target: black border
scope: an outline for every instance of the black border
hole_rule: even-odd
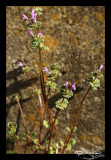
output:
[[[106,32],[105,30],[106,35],[105,42],[105,101],[106,111],[105,118],[106,124],[105,122],[106,128],[106,137],[105,144],[106,142],[105,149],[105,159],[111,159],[111,150],[110,152],[111,146],[111,109],[111,105],[110,101],[111,97],[111,53],[111,44],[110,40],[111,36],[111,9],[110,5],[108,1],[99,0],[95,2],[93,1],[83,1],[78,0],[73,2],[73,1],[66,0],[62,1],[58,0],[60,1],[56,1],[55,5],[57,6],[58,4],[62,6],[66,6],[67,4],[73,6],[75,6],[79,4],[79,6],[105,6],[105,15],[106,13],[105,19],[106,23],[105,24]],[[13,155],[6,155],[5,143],[6,136],[5,132],[6,128],[5,111],[6,107],[5,98],[6,97],[5,90],[6,90],[5,87],[6,83],[5,79],[6,63],[5,65],[6,59],[6,6],[14,6],[14,4],[19,5],[25,6],[25,4],[27,5],[31,5],[31,4],[40,6],[51,6],[54,2],[54,0],[52,4],[52,1],[44,1],[46,2],[39,1],[36,3],[29,3],[32,1],[28,1],[26,2],[25,0],[21,1],[15,0],[17,1],[9,1],[5,3],[2,2],[0,8],[1,6],[0,13],[1,18],[0,21],[0,33],[1,31],[0,38],[1,42],[0,43],[2,49],[1,50],[1,55],[0,59],[1,61],[0,66],[1,64],[0,71],[1,69],[0,80],[0,85],[1,95],[0,97],[1,101],[0,110],[1,108],[0,115],[1,113],[0,119],[1,117],[0,126],[1,126],[0,131],[1,144],[0,145],[0,157],[1,155],[3,159],[15,159],[19,158],[20,160],[21,155],[18,155],[13,157]],[[65,158],[66,157],[69,159],[71,158],[73,159],[75,158],[76,159],[79,157],[76,155],[68,155],[68,156],[68,158],[66,154],[63,155],[53,155],[51,158],[50,155],[45,156],[45,158],[52,159],[60,160]],[[25,158],[33,158],[33,160],[38,159],[42,159],[44,158],[43,155],[34,155],[30,157],[30,155],[27,156],[29,157],[22,157]],[[24,155],[22,156],[26,156],[28,155]],[[4,142],[2,141],[3,139],[4,141]],[[110,95],[110,99],[109,97]]]

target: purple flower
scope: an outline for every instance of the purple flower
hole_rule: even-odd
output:
[[[34,38],[34,35],[30,29],[29,31],[29,36],[33,36]]]
[[[103,65],[101,65],[99,71],[100,72],[103,67]]]
[[[21,62],[19,62],[19,66],[22,67],[23,71],[24,70],[23,63]]]
[[[37,13],[34,13],[34,15],[33,22],[36,23],[36,21]]]
[[[23,67],[23,63],[21,62],[19,62],[19,66],[22,67]]]
[[[27,20],[30,22],[27,16],[23,14],[22,13],[23,19],[22,21],[26,19]]]
[[[49,74],[50,73],[47,68],[48,67],[44,67],[44,70],[41,71],[45,71]]]
[[[76,90],[76,86],[74,85],[77,83],[73,83],[72,87],[71,87],[70,91],[71,91],[73,90],[71,89]]]
[[[65,84],[66,84],[66,88],[68,88],[68,81],[66,81]]]
[[[32,19],[34,19],[34,9],[32,9],[32,13],[31,16],[32,14]]]
[[[36,14],[34,11],[34,9],[32,9],[32,18],[34,23],[36,23],[37,12]]]
[[[42,31],[40,31],[39,34],[39,40],[42,35]]]

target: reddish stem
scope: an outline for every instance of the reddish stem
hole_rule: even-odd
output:
[[[85,99],[92,87],[90,86],[87,91],[82,100],[80,104],[80,107],[79,107],[76,115],[73,122],[72,128],[70,133],[68,133],[68,136],[67,134],[66,139],[64,143],[65,144],[61,153],[63,154],[67,145],[69,141],[69,139],[70,139],[72,134],[77,121],[80,111],[82,107],[82,105]]]
[[[19,101],[17,101],[21,114],[23,121],[26,132],[27,135],[28,133],[25,121],[23,112]]]
[[[16,142],[18,149],[21,155],[22,154],[23,154],[19,144],[17,138],[16,139],[16,134],[14,134],[14,138]]]
[[[52,128],[49,139],[48,149],[47,154],[49,151],[49,150],[52,138],[53,130],[57,117],[60,110],[59,108],[56,112],[55,118],[53,124]]]
[[[39,96],[40,108],[40,130],[39,139],[39,143],[41,143],[41,137],[42,129],[43,123],[42,125],[43,121],[42,114],[43,114],[42,103],[41,97],[39,93],[38,96]]]

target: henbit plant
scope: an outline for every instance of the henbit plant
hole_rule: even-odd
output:
[[[8,132],[10,135],[10,140],[13,141],[15,140],[16,143],[20,154],[24,154],[26,153],[28,147],[32,148],[31,149],[31,153],[34,154],[43,154],[41,153],[50,154],[63,154],[65,150],[71,151],[72,146],[76,144],[76,140],[73,138],[71,138],[73,132],[76,132],[77,128],[76,124],[79,116],[82,105],[86,97],[91,89],[97,90],[98,87],[100,87],[100,80],[103,76],[101,72],[103,65],[101,65],[99,70],[94,71],[88,81],[90,85],[82,100],[75,116],[71,127],[66,126],[66,130],[68,133],[65,138],[65,140],[62,139],[56,126],[58,123],[57,117],[58,117],[60,111],[64,111],[68,106],[69,102],[69,98],[70,98],[74,95],[73,90],[77,90],[76,89],[77,82],[75,82],[71,85],[67,80],[64,85],[60,88],[60,92],[62,96],[59,100],[55,102],[56,111],[55,116],[55,118],[52,117],[48,104],[48,97],[50,93],[50,91],[57,88],[57,84],[55,83],[55,79],[57,78],[60,68],[60,67],[57,63],[51,64],[50,70],[49,71],[47,67],[43,67],[41,51],[50,49],[46,46],[44,46],[44,39],[43,32],[38,28],[40,28],[42,24],[39,20],[39,16],[43,14],[43,9],[39,7],[34,7],[32,10],[31,15],[31,19],[29,19],[26,15],[22,14],[23,18],[23,21],[26,20],[27,24],[24,25],[27,29],[31,38],[32,45],[31,48],[37,48],[38,50],[39,55],[40,73],[40,77],[41,89],[38,89],[37,85],[33,82],[32,84],[35,88],[32,94],[32,96],[36,96],[37,94],[39,101],[39,108],[37,113],[36,114],[34,122],[30,131],[29,132],[25,121],[24,114],[21,107],[20,100],[21,96],[20,98],[17,94],[14,99],[17,103],[22,117],[25,130],[23,134],[22,140],[26,142],[24,146],[26,147],[24,153],[23,152],[18,142],[19,138],[16,135],[17,124],[14,122],[9,122],[8,125]],[[21,72],[31,77],[30,67],[24,65],[22,61],[21,62],[20,60],[18,65],[21,67]],[[48,128],[50,133],[49,137],[43,147],[42,140],[42,130],[44,126],[47,130]],[[38,133],[34,131],[35,125],[40,114],[40,122],[39,129],[40,129]],[[54,128],[55,128],[57,136],[58,136],[58,142],[53,140],[52,139],[53,132]],[[49,118],[49,123],[45,120],[45,116],[46,112],[47,111]],[[15,153],[9,150],[6,154],[11,154]],[[47,76],[47,80],[44,79],[44,74],[48,75]]]

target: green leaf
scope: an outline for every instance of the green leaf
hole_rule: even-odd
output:
[[[48,80],[55,80],[55,75],[48,75]]]
[[[25,131],[23,134],[22,140],[26,141],[27,140],[27,136],[25,135],[27,135]]]
[[[21,97],[17,95],[15,96],[14,97],[13,102],[18,102]],[[10,123],[10,122],[9,121],[9,123]]]
[[[56,89],[57,88],[57,84],[52,82],[50,85],[51,90],[52,89]]]
[[[70,132],[71,132],[71,129],[68,127],[66,127],[67,131]]]
[[[39,21],[37,21],[36,25],[36,29],[37,28],[43,24]]]
[[[33,91],[32,95],[36,95],[41,93],[41,90],[39,89],[34,91]]]
[[[16,141],[13,135],[12,134],[9,138],[10,142],[16,142]],[[16,139],[19,140],[19,136],[17,134]]]
[[[58,120],[56,118],[55,125],[59,124],[58,123]],[[53,121],[54,123],[54,119],[53,117]]]
[[[60,142],[61,146],[64,146],[64,143],[61,139]]]
[[[34,143],[35,145],[38,141],[38,139],[34,139]]]
[[[58,120],[56,118],[55,125],[59,124],[58,123]]]
[[[51,85],[51,81],[46,81],[46,85],[49,86]]]
[[[38,149],[42,149],[42,146],[37,146],[35,147],[38,151]]]
[[[49,144],[49,140],[46,140],[45,144],[46,143],[47,146]]]
[[[24,73],[26,73],[30,71],[31,69],[31,67],[25,66],[23,70],[21,71]]]
[[[51,70],[51,74],[55,75],[55,76],[59,73],[58,70],[54,69],[55,70]]]
[[[17,124],[14,122],[8,122],[8,134],[13,135],[15,133],[17,128]]]
[[[72,138],[73,139],[70,139],[69,143],[71,146],[75,145],[76,141],[76,140]]]
[[[39,148],[40,150],[40,146],[39,146],[34,147],[38,150]]]
[[[73,132],[76,132],[77,128],[75,125]]]
[[[56,145],[56,143],[54,142],[52,142],[53,147],[57,146]]]
[[[43,13],[42,12],[38,12],[38,15],[42,15]]]
[[[66,147],[67,150],[71,150],[72,146],[75,145],[76,141],[76,140],[72,138],[72,139],[69,140],[69,142]]]
[[[31,138],[32,137],[33,137],[37,136],[37,132],[32,132]]]
[[[45,46],[44,45],[44,49],[49,51],[49,47]]]
[[[18,135],[16,136],[17,140],[19,140],[19,136]]]
[[[54,154],[53,148],[50,146],[48,154],[49,153],[50,154]]]
[[[66,149],[67,150],[71,150],[72,147],[71,144],[67,144]]]
[[[53,63],[52,65],[51,63],[51,70],[56,70],[60,69],[60,67],[57,63]]]
[[[67,107],[68,103],[68,100],[66,99],[61,98],[60,100],[59,98],[59,100],[55,102],[56,106],[56,108],[58,108],[62,110],[63,110]]]
[[[45,120],[44,119],[43,124],[47,129],[49,126],[49,125],[47,121]]]
[[[22,140],[26,141],[27,139],[27,137],[22,137]]]
[[[37,46],[31,46],[32,50],[33,49],[37,48]]]
[[[42,35],[39,40],[39,35],[38,33],[39,44],[42,43],[43,45],[44,41],[44,37]]]
[[[37,6],[34,10],[34,12],[38,13],[36,12],[42,12],[44,10],[42,8],[38,7]]]

